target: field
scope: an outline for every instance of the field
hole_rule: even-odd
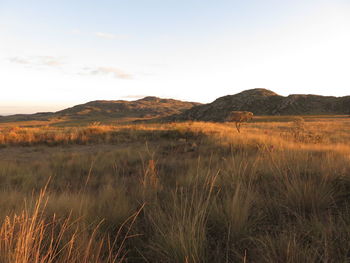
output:
[[[85,126],[64,127],[43,122],[1,123],[0,130],[0,263],[25,262],[232,262],[350,262],[350,118],[346,116],[289,117],[259,117],[243,126],[239,134],[232,123],[206,123],[202,122],[121,124],[95,123]]]

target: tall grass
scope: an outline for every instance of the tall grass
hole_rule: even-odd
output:
[[[1,221],[0,262],[246,262],[349,262],[350,216],[350,148],[346,141],[350,136],[347,122],[342,119],[331,125],[327,122],[303,122],[302,132],[316,134],[317,125],[323,126],[322,141],[299,139],[292,128],[298,128],[294,122],[254,123],[246,124],[239,135],[230,124],[201,123],[195,122],[184,123],[117,126],[106,126],[98,125],[76,128],[31,128],[2,129],[4,148],[0,150],[0,217]],[[39,190],[44,188],[49,177],[51,181],[44,196]],[[23,203],[23,198],[29,200],[33,196],[38,201]]]
[[[188,189],[180,188],[173,190],[168,200],[164,203],[160,201],[154,206],[149,208],[148,212],[148,216],[152,226],[154,233],[151,238],[150,244],[151,248],[159,255],[164,262],[205,262],[207,257],[207,234],[206,230],[209,211],[213,194],[213,189],[217,175],[209,173],[203,179],[201,174],[196,176]]]
[[[18,215],[7,216],[0,228],[0,262],[12,262],[32,263],[43,262],[47,263],[54,262],[75,262],[79,263],[92,262],[123,262],[126,255],[124,248],[125,239],[129,236],[125,236],[121,243],[113,242],[112,244],[107,237],[97,237],[98,225],[94,228],[88,229],[82,226],[80,220],[72,220],[71,216],[61,219],[54,215],[50,218],[45,217],[45,210],[47,203],[47,199],[45,196],[45,189],[40,193],[32,209],[27,207]],[[128,235],[132,226],[141,210],[139,210],[125,222],[132,220],[126,235]]]

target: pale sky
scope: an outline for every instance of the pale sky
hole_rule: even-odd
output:
[[[350,0],[286,0],[282,1],[246,0],[97,0],[0,0],[0,114],[27,113],[42,111],[54,111],[78,104],[100,99],[111,100],[132,100],[147,96],[155,96],[207,103],[219,97],[254,88],[267,88],[281,95],[302,93],[339,96],[350,95]]]

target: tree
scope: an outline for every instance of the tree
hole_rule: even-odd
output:
[[[254,114],[252,112],[244,111],[233,111],[229,113],[227,118],[225,119],[228,121],[235,122],[236,127],[238,131],[239,133],[240,131],[240,127],[242,122],[246,122],[252,119]]]

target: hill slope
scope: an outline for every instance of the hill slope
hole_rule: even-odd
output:
[[[187,102],[171,99],[163,99],[155,97],[147,97],[134,101],[122,101],[124,100],[110,101],[105,100],[93,101],[56,112],[50,112],[31,114],[20,114],[0,117],[0,122],[23,121],[33,121],[31,120],[44,121],[55,119],[67,120],[98,121],[108,119],[128,119],[132,120],[139,119],[146,119],[164,117],[170,115],[178,114],[194,106],[199,105],[199,103]]]
[[[31,121],[40,121],[73,122],[80,121],[84,122],[99,121],[127,121],[156,119],[162,121],[178,121],[189,120],[212,121],[224,121],[230,111],[239,110],[251,111],[256,115],[293,115],[350,114],[350,96],[338,97],[311,95],[290,95],[286,97],[277,94],[267,89],[251,89],[232,95],[223,96],[208,104],[203,104],[191,102],[186,102],[170,99],[163,99],[155,97],[147,97],[134,101],[125,101],[121,100],[113,101],[102,100],[98,101],[93,101],[52,113],[48,112],[24,115],[0,116],[0,122]]]
[[[337,114],[350,114],[350,96],[342,97],[335,97],[312,95],[290,95],[286,97],[277,94],[267,89],[250,89],[234,95],[230,95],[218,98],[214,102],[196,106],[182,113],[175,116],[171,116],[168,120],[190,120],[213,121],[224,121],[230,111],[250,111],[257,115],[302,115]]]
[[[199,103],[190,102],[186,102],[170,99],[163,99],[155,97],[147,97],[134,101],[93,101],[57,112],[54,114],[61,116],[68,116],[79,119],[85,116],[101,116],[117,118],[151,118],[165,116],[174,114],[178,114],[194,106],[199,105]]]

